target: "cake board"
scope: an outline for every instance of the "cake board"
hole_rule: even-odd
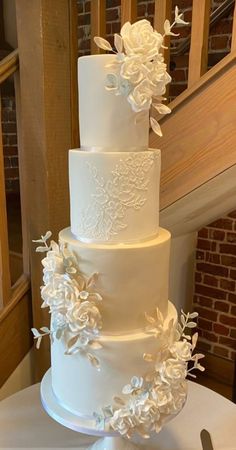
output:
[[[42,405],[49,416],[62,425],[76,432],[99,437],[101,438],[88,448],[88,450],[137,450],[143,448],[123,438],[118,433],[114,433],[103,430],[97,428],[95,420],[88,420],[78,416],[65,409],[57,400],[52,388],[51,375],[51,368],[45,374],[42,380],[40,390]]]

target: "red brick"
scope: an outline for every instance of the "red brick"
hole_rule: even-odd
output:
[[[111,21],[115,21],[119,19],[119,8],[115,7],[117,8],[108,9],[106,13],[106,19],[108,22]]]
[[[203,318],[212,321],[217,321],[217,316],[218,316],[217,312],[213,311],[213,310],[198,306],[194,308],[196,309],[196,310],[199,314],[200,318]]]
[[[232,256],[222,255],[221,258],[221,262],[223,266],[227,266],[236,267],[236,257]]]
[[[234,269],[230,270],[230,276],[229,274],[230,278],[231,278],[235,280],[236,280],[236,270],[232,270]]]
[[[185,83],[181,84],[171,83],[173,84],[170,84],[169,94],[171,97],[175,97],[181,94],[187,87],[187,85]]]
[[[212,344],[208,342],[207,342],[200,337],[198,340],[197,349],[199,351],[208,352],[212,350]]]
[[[228,35],[224,36],[212,36],[210,39],[210,43],[211,49],[216,50],[226,49],[228,45],[228,39],[229,39]]]
[[[219,318],[219,322],[223,324],[228,325],[231,327],[236,328],[236,317],[233,317],[221,314]]]
[[[228,217],[235,218],[236,220],[236,210],[232,211],[232,212],[228,214]]]
[[[225,302],[217,301],[216,301],[214,305],[214,309],[218,311],[227,312],[229,312],[229,304]]]
[[[8,144],[10,146],[16,146],[17,144],[17,135],[15,134],[11,134],[13,135],[9,135],[7,136],[8,140],[7,138]],[[4,135],[3,136],[4,138]]]
[[[5,168],[10,167],[11,167],[11,158],[7,157],[4,157],[4,166]]]
[[[228,270],[226,267],[222,267],[217,265],[210,264],[202,262],[201,263],[197,263],[197,269],[198,271],[210,274],[226,277],[228,276]]]
[[[230,337],[231,337],[235,339],[236,339],[236,329],[232,329],[230,332]]]
[[[188,67],[188,55],[186,54],[182,55],[175,55],[171,56],[171,66],[175,68],[184,68]]]
[[[215,253],[207,252],[206,254],[206,258],[205,260],[210,263],[216,264],[220,264],[220,257],[219,255]],[[217,244],[213,242],[212,241],[211,246],[213,246],[213,244]]]
[[[152,3],[148,3],[147,7],[147,11],[149,16],[154,14],[155,10],[155,7],[154,2]],[[162,30],[157,30],[160,31]]]
[[[216,323],[214,323],[213,326],[213,331],[217,334],[225,336],[228,336],[229,334],[229,328],[226,327],[220,324]]]
[[[232,315],[236,316],[236,306],[231,306],[231,311],[230,311]]]
[[[120,22],[114,22],[110,25],[112,25],[112,34],[115,35],[113,34],[117,33],[119,34],[121,27],[121,26]]]
[[[219,343],[227,346],[233,349],[236,349],[236,340],[228,337],[219,337]]]
[[[199,230],[198,235],[199,237],[204,238],[208,238],[208,229],[206,228],[202,228],[204,229]]]
[[[106,35],[108,35],[112,34],[112,24],[110,23],[106,23]]]
[[[236,243],[236,233],[234,232],[230,232],[232,233],[227,233],[227,241],[232,243]]]
[[[220,253],[228,254],[232,255],[236,255],[236,245],[230,244],[220,244]]]
[[[220,241],[224,240],[225,236],[225,232],[220,230],[213,229],[209,229],[209,238],[211,239],[220,240]]]
[[[221,288],[227,291],[231,291],[234,292],[235,290],[235,281],[230,280],[226,279],[221,279],[220,282],[220,288]]]
[[[212,322],[201,317],[198,317],[197,323],[197,327],[204,330],[212,331],[213,327],[213,326]]]
[[[204,260],[205,256],[205,252],[198,250],[196,252],[196,259],[199,260]]]
[[[112,8],[119,6],[120,6],[121,2],[121,0],[106,0],[106,7],[107,9]]]
[[[227,20],[221,20],[219,21],[211,27],[210,34],[212,35],[217,34],[215,35],[222,34],[231,34],[232,32],[232,20],[225,19]]]
[[[88,13],[86,14],[79,14],[78,17],[78,26],[83,25],[89,25],[90,23],[90,14]]]
[[[198,305],[210,308],[213,306],[213,300],[210,298],[199,296],[197,298],[196,304],[198,304]]]
[[[192,0],[178,0],[178,6],[181,11],[181,13],[184,9],[188,8],[191,8],[192,6]],[[175,0],[173,1],[172,2],[172,7],[174,8],[177,3],[176,4],[176,0]],[[185,15],[184,18],[185,20]]]
[[[143,17],[145,17],[147,10],[147,5],[143,3],[139,4],[138,3],[137,12],[137,16],[138,18]]]
[[[209,226],[209,227],[223,229],[232,230],[233,220],[232,220],[228,218],[222,218],[212,222]]]
[[[203,331],[202,337],[211,342],[218,342],[218,336],[213,333],[207,332],[208,331]]]
[[[211,250],[211,241],[204,239],[200,239],[200,237],[197,241],[197,248],[205,250]]]
[[[196,283],[195,292],[198,294],[200,294],[206,297],[208,297],[216,299],[226,299],[226,294],[224,291],[211,287],[203,285],[197,284]]]
[[[228,298],[229,302],[234,303],[236,304],[236,295],[231,293],[229,293]]]
[[[230,359],[233,361],[236,361],[236,352],[235,351],[231,351]]]
[[[82,27],[78,27],[77,30],[77,35],[78,39],[83,39],[85,37],[84,28],[85,27],[80,26]]]
[[[91,2],[90,1],[86,1],[85,4],[85,12],[90,12],[91,8]]]
[[[19,176],[19,172],[18,168],[13,168],[9,167],[11,168],[6,168],[5,171],[5,177],[9,179],[12,178],[18,178]]]
[[[178,69],[174,70],[172,74],[172,78],[173,82],[186,81],[185,70],[181,69]],[[206,237],[208,236],[204,236],[202,237]]]
[[[204,275],[204,279],[203,282],[204,284],[217,287],[218,285],[218,279],[216,277],[209,275]]]
[[[81,41],[80,44],[80,50],[85,50],[90,49],[90,39],[85,39]]]
[[[201,282],[202,280],[202,274],[198,272],[195,272],[195,282]]]
[[[84,3],[80,2],[78,3],[77,1],[77,10],[78,14],[82,14],[84,11],[84,7],[83,9]]]
[[[228,358],[229,354],[229,350],[223,347],[218,346],[214,346],[213,349],[214,354],[227,358]]]

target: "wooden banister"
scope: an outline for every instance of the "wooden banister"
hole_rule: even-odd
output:
[[[198,0],[193,0],[192,17],[192,24],[191,41],[189,59],[188,87],[191,87],[194,83],[198,81],[203,74],[207,71],[208,55],[208,44],[209,26],[209,22],[211,2],[210,0],[201,0],[201,2]]]
[[[104,53],[104,51],[98,47],[97,46],[94,41],[94,37],[96,36],[105,37],[106,31],[106,1],[104,0],[92,0],[91,5],[91,54],[95,54]]]
[[[2,128],[0,125],[0,308],[8,303],[10,299],[11,280],[10,277],[9,251],[8,240],[8,228],[7,219],[6,198],[5,187],[4,164],[3,149],[2,132]],[[1,112],[0,114],[0,120],[1,118]]]
[[[19,66],[19,60],[18,49],[16,49],[8,55],[1,61],[0,62],[0,84],[17,71]]]
[[[235,4],[233,18],[233,23],[232,34],[231,51],[235,51],[236,49],[236,1]]]
[[[163,34],[164,32],[164,28],[163,28],[165,20],[167,19],[171,21],[172,4],[172,0],[155,0],[154,26],[154,29],[158,31],[159,33]],[[168,48],[162,49],[162,54],[163,52],[164,59],[167,65],[167,71],[169,71],[170,59],[170,36],[166,36],[164,41],[164,45]],[[167,85],[166,90],[166,97],[168,97],[169,93],[169,85]]]
[[[136,21],[137,19],[137,0],[121,0],[121,26],[126,22],[128,21],[132,23]]]

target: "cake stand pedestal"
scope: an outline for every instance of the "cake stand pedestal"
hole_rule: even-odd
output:
[[[40,391],[42,404],[45,410],[54,420],[68,428],[84,434],[97,436],[101,438],[91,446],[90,446],[88,450],[137,450],[142,448],[123,438],[117,433],[113,433],[103,430],[99,430],[96,426],[95,420],[88,420],[73,414],[65,409],[57,400],[52,390],[51,375],[51,369],[49,369],[44,376],[41,383],[41,387]]]

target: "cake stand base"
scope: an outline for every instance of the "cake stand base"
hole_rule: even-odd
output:
[[[120,437],[106,437],[104,438],[99,440],[88,449],[91,450],[137,450],[142,448],[138,447],[132,443]]]
[[[97,428],[95,420],[88,420],[78,416],[65,409],[58,401],[55,396],[52,388],[51,377],[51,369],[49,369],[44,376],[41,383],[41,389],[40,391],[42,404],[46,412],[56,421],[68,428],[81,433],[97,436],[101,438],[91,446],[87,450],[137,450],[142,448],[123,438],[117,433],[104,430],[100,430]]]

